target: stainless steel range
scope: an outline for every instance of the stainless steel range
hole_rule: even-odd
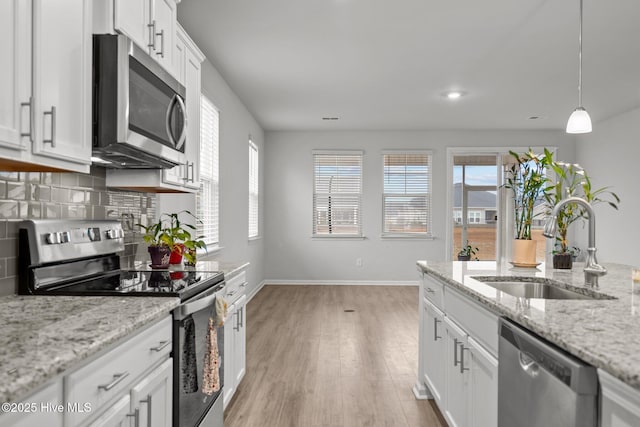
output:
[[[141,271],[121,269],[119,253],[124,250],[124,232],[119,221],[51,220],[28,220],[19,225],[19,294],[94,296],[138,296],[179,297],[182,303],[173,312],[173,381],[174,387],[173,426],[193,427],[202,424],[222,427],[223,423],[222,393],[224,373],[224,327],[216,328],[219,358],[223,361],[220,365],[220,389],[213,393],[204,393],[198,385],[202,385],[209,319],[214,309],[216,299],[224,294],[224,276],[222,272],[189,270],[147,270]]]

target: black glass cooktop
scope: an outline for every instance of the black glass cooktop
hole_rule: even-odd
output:
[[[197,271],[172,271],[168,270],[134,271],[121,270],[80,281],[53,286],[41,290],[40,294],[73,295],[84,295],[105,296],[109,295],[138,296],[178,296],[183,300],[187,299],[196,294],[216,285],[223,280],[223,273],[219,272]]]

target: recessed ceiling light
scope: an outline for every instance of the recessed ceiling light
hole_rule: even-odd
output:
[[[456,100],[460,98],[465,95],[466,95],[466,92],[460,91],[447,91],[442,94],[442,96],[446,97],[448,99],[452,100]]]

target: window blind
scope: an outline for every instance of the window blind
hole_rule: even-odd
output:
[[[259,165],[258,148],[250,139],[249,142],[249,212],[248,216],[249,220],[249,238],[255,238],[259,236]]]
[[[412,235],[426,236],[431,235],[431,209],[430,204],[431,182],[431,155],[427,152],[412,152],[410,153],[389,153],[383,154],[383,178],[384,182],[383,197],[383,234]]]
[[[213,104],[206,96],[201,95],[200,144],[200,189],[196,197],[196,215],[202,222],[197,224],[196,233],[209,245],[219,244],[219,112]]]
[[[362,153],[352,153],[346,154],[338,152],[334,153],[314,153],[314,183],[313,206],[313,236],[362,236],[361,210],[362,198]]]

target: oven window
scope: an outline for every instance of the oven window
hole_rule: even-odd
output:
[[[184,112],[175,99],[175,92],[161,80],[133,57],[129,57],[129,64],[130,68],[129,79],[129,126],[131,130],[155,140],[173,148],[180,137],[184,126]],[[167,132],[167,119],[169,123],[169,130],[171,138]]]
[[[224,375],[222,362],[224,353],[224,327],[216,328],[219,359],[221,360],[219,372],[220,390],[210,395],[203,392],[205,355],[207,348],[206,344],[207,340],[209,318],[212,311],[212,306],[186,317],[180,322],[179,333],[179,353],[174,355],[174,364],[178,364],[177,374],[178,378],[179,410],[178,417],[180,426],[196,426],[201,419],[208,411],[213,402],[221,395]]]

